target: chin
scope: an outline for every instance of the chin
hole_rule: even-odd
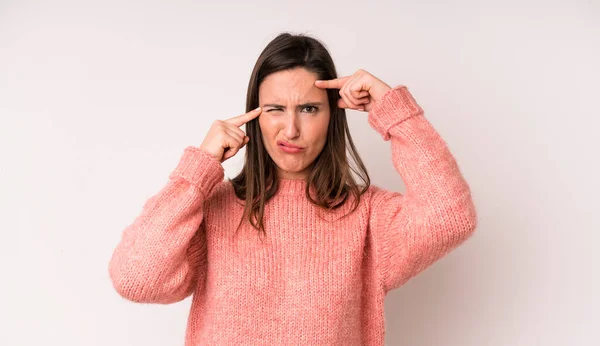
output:
[[[287,175],[298,175],[302,173],[306,170],[306,167],[290,167],[285,165],[279,164],[275,162],[276,165],[278,170],[282,173],[286,174]]]
[[[285,174],[291,174],[296,175],[301,173],[305,170],[303,169],[289,169],[281,166],[277,166],[280,172],[285,172]]]

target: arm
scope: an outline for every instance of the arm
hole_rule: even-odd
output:
[[[206,263],[206,245],[203,229],[203,204],[213,189],[224,177],[224,170],[220,162],[216,160],[208,153],[198,148],[190,146],[186,148],[175,170],[170,174],[168,183],[145,203],[140,214],[123,232],[122,237],[113,254],[109,266],[109,274],[115,289],[125,298],[136,302],[168,304],[182,300],[191,294],[201,277],[205,275]]]
[[[393,165],[406,185],[406,194],[385,190],[374,186],[370,202],[370,216],[369,223],[375,242],[377,260],[381,275],[383,288],[386,292],[400,286],[455,248],[468,238],[475,231],[477,220],[476,213],[469,186],[463,177],[452,154],[444,141],[424,116],[421,109],[405,86],[398,86],[388,91],[371,111],[368,118],[369,123],[386,141],[391,140]]]

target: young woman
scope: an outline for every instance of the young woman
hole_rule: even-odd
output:
[[[393,88],[363,69],[339,79],[332,58],[322,43],[308,36],[283,33],[270,42],[261,54],[252,73],[248,89],[245,114],[214,122],[200,145],[187,147],[164,187],[146,202],[139,216],[125,230],[109,264],[110,277],[119,295],[136,302],[167,304],[177,302],[193,294],[185,345],[297,344],[308,345],[384,345],[384,298],[387,292],[402,285],[467,239],[476,229],[476,214],[469,187],[444,141],[428,121],[405,85]],[[406,185],[405,194],[373,186],[352,141],[346,119],[345,108],[366,112],[370,126],[391,143],[392,163]],[[225,181],[222,163],[246,146],[244,169],[235,178]]]

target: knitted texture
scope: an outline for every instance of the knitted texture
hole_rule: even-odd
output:
[[[282,179],[277,194],[266,203],[264,218],[266,237],[261,237],[248,223],[244,223],[239,232],[234,232],[243,213],[243,202],[235,196],[231,183],[225,180],[223,166],[208,153],[193,146],[187,147],[164,187],[146,202],[137,218],[124,231],[109,263],[109,272],[115,289],[126,299],[137,302],[166,304],[180,301],[193,294],[184,345],[384,345],[384,299],[387,292],[402,285],[465,241],[476,230],[477,218],[470,190],[445,142],[434,129],[405,86],[398,86],[388,91],[368,114],[368,122],[391,146],[393,164],[406,186],[406,193],[391,191],[372,185],[361,198],[358,209],[345,218],[338,218],[351,210],[352,198],[341,208],[329,213],[310,203],[305,197],[305,180]]]

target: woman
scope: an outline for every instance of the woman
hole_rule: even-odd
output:
[[[294,344],[313,345],[384,345],[384,298],[387,292],[402,285],[467,239],[476,229],[476,214],[469,188],[446,144],[424,116],[423,112],[405,86],[391,87],[365,70],[359,70],[351,76],[338,78],[332,59],[323,44],[308,36],[283,33],[270,42],[260,56],[252,73],[247,94],[247,113],[226,120],[214,122],[199,147],[187,147],[164,188],[146,202],[140,215],[124,232],[110,262],[110,276],[117,291],[125,298],[138,302],[167,304],[180,301],[193,294],[186,335],[186,345]],[[368,122],[392,147],[392,162],[406,185],[405,195],[370,185],[366,170],[352,142],[345,116],[345,108],[368,112]],[[232,157],[246,145],[245,166],[237,177],[225,181],[222,162]],[[364,184],[356,183],[353,173],[360,177]],[[239,128],[245,124],[246,134]]]

